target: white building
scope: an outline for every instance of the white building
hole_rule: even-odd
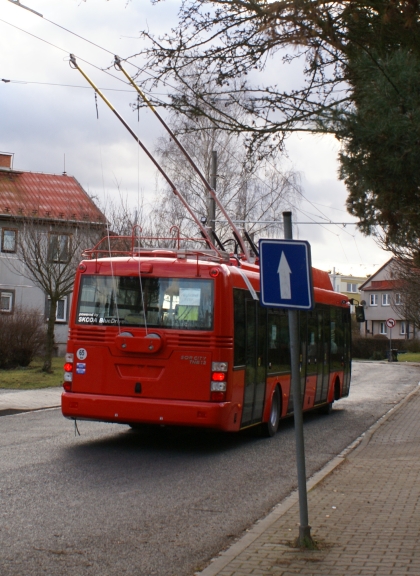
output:
[[[72,239],[72,231],[91,229],[104,230],[105,217],[74,177],[21,171],[13,169],[13,155],[0,152],[0,314],[12,314],[16,306],[37,309],[47,318],[49,304],[47,296],[42,289],[29,280],[25,274],[24,263],[18,258],[18,239],[25,223],[33,223],[47,234],[53,260],[58,265],[65,260],[67,248]],[[65,352],[68,329],[67,324],[71,295],[58,302],[56,317],[55,342],[60,354]],[[67,232],[62,233],[65,225]]]
[[[361,297],[365,312],[365,322],[361,329],[362,335],[368,336],[383,335],[393,339],[412,339],[417,337],[416,329],[405,319],[400,290],[401,282],[398,278],[393,266],[394,259],[392,257],[360,287]],[[391,328],[392,321],[396,324]]]
[[[351,306],[351,313],[355,313],[355,307],[361,300],[360,287],[366,282],[367,278],[365,277],[357,277],[350,275],[344,275],[340,273],[336,273],[335,269],[329,275],[334,291],[345,294],[349,299],[354,299],[355,304]]]

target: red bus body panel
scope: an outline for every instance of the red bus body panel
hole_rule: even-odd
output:
[[[249,289],[233,260],[230,264],[201,261],[197,255],[197,260],[180,260],[175,257],[148,258],[146,263],[135,258],[114,258],[111,265],[110,259],[88,260],[82,263],[76,276],[69,326],[69,336],[67,352],[74,355],[74,367],[70,391],[62,393],[62,414],[69,418],[133,424],[142,423],[204,427],[236,432],[240,429],[245,387],[245,368],[234,368],[233,301],[233,288]],[[214,283],[214,314],[212,330],[194,331],[158,328],[130,327],[131,338],[123,335],[125,328],[75,323],[80,278],[85,274],[136,276],[141,267],[143,277],[153,272],[153,277],[213,279]],[[287,415],[290,392],[290,374],[267,375],[262,422],[269,421],[271,397],[277,385],[281,393],[281,418]],[[343,295],[334,293],[327,273],[314,270],[315,302],[344,307]],[[210,401],[210,386],[213,362],[228,362],[226,395],[223,402]],[[305,410],[315,407],[316,376],[307,377],[303,406]],[[241,267],[255,291],[259,292],[259,266],[243,263]],[[332,373],[329,382],[328,402],[335,397],[335,382],[340,381],[340,396],[344,373]]]
[[[239,408],[231,402],[218,403],[212,402],[194,402],[140,398],[126,398],[119,396],[113,396],[97,394],[87,394],[62,392],[62,411],[63,415],[70,418],[122,423],[145,423],[165,425],[177,425],[213,428],[228,431],[239,430],[239,421],[237,415],[237,425],[233,424]]]

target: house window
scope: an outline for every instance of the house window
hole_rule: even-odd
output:
[[[400,334],[402,335],[406,335],[407,333],[407,323],[404,321],[403,320],[400,324]]]
[[[376,294],[371,294],[370,297],[370,305],[373,306],[377,306],[378,304],[378,295]]]
[[[66,322],[67,320],[67,297],[65,297],[57,301],[56,316],[56,322]],[[48,319],[50,312],[50,298],[48,298],[46,302],[46,318]]]
[[[397,305],[401,305],[402,303],[401,294],[399,293],[395,293],[395,304]]]
[[[353,283],[347,283],[347,292],[356,293],[357,293],[357,284]]]
[[[17,242],[17,230],[11,229],[2,228],[1,243],[2,241],[1,247],[1,251],[4,252],[12,253],[16,252]]]
[[[387,292],[386,294],[382,294],[382,306],[389,306],[390,304],[390,296]]]
[[[380,334],[385,335],[387,334],[387,327],[386,322],[380,322]]]
[[[0,312],[7,313],[12,313],[13,311],[14,297],[14,292],[12,291],[1,291],[0,294]]]
[[[53,262],[62,263],[68,262],[69,258],[70,250],[70,241],[71,237],[67,234],[49,234],[49,260]]]

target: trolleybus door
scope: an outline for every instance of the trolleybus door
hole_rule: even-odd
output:
[[[317,376],[317,387],[316,391],[315,404],[326,401],[328,393],[330,368],[330,326],[329,309],[325,308],[319,308],[317,312],[318,332],[318,341]]]
[[[351,372],[351,329],[350,310],[343,310],[342,313],[343,324],[344,338],[344,376],[343,389],[342,391],[343,395],[348,395],[350,386]]]
[[[247,298],[245,305],[245,378],[244,399],[241,426],[246,426],[261,421],[262,417],[264,402],[266,371],[265,373],[265,365],[266,311],[258,306],[256,301]]]

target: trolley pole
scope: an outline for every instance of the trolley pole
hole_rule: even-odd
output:
[[[298,311],[293,309],[288,310],[291,362],[291,384],[293,396],[294,423],[295,431],[297,469],[300,519],[298,544],[302,546],[307,546],[312,540],[308,518],[308,509],[305,458],[303,427],[302,402],[300,383],[299,356],[299,340],[298,317]],[[284,239],[293,239],[292,224],[292,216],[291,212],[283,212],[284,234]]]
[[[214,198],[210,194],[209,201],[208,218],[209,222],[208,225],[212,231],[215,231],[216,207],[216,203]],[[213,150],[211,160],[211,186],[214,192],[216,192],[217,180],[217,151]]]

